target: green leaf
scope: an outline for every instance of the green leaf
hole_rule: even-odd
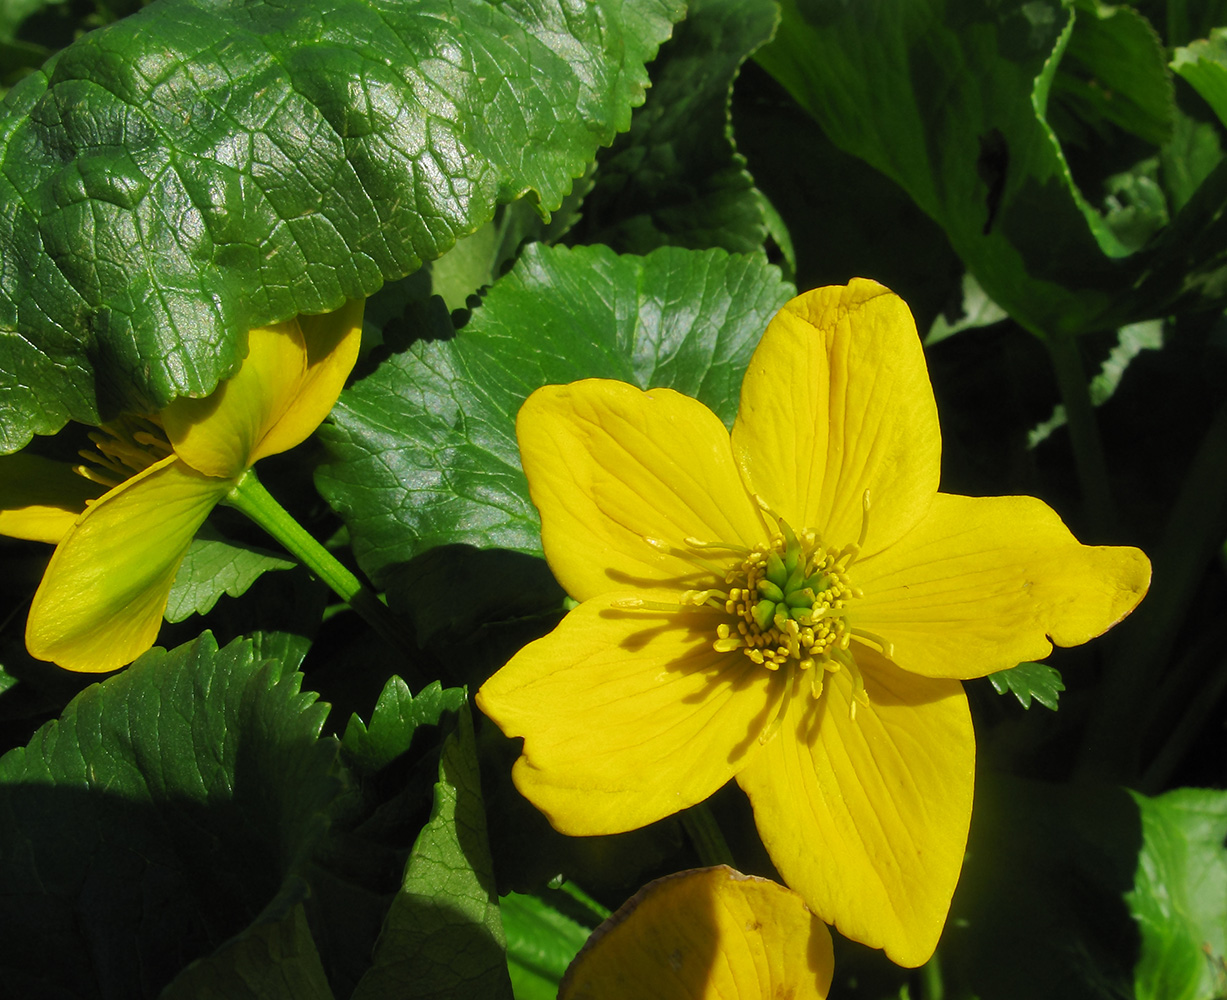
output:
[[[68,705],[60,719],[42,727],[28,745],[0,757],[0,939],[6,943],[0,969],[6,988],[18,994],[129,997],[153,996],[185,966],[237,936],[265,939],[271,931],[257,920],[292,884],[327,829],[329,813],[342,788],[336,771],[336,744],[318,739],[328,708],[299,690],[301,676],[255,660],[249,642],[236,641],[220,651],[209,634],[169,652],[156,648],[123,672],[86,689]],[[249,970],[260,945],[255,942],[231,952]]]
[[[206,525],[198,533],[176,575],[164,616],[168,622],[179,622],[194,614],[206,614],[223,594],[233,597],[242,596],[265,571],[291,569],[297,564],[266,550],[230,541]]]
[[[1054,0],[1005,3],[928,0],[902,5],[885,0],[786,0],[777,38],[755,57],[811,114],[834,143],[891,177],[945,230],[951,244],[992,300],[1034,333],[1052,338],[1107,328],[1164,313],[1178,297],[1183,304],[1212,309],[1227,299],[1227,277],[1221,251],[1226,239],[1227,178],[1215,173],[1146,253],[1133,254],[1078,186],[1049,114],[1075,117],[1056,98],[1080,79],[1084,97],[1100,74],[1127,85],[1128,107],[1114,119],[1153,138],[1167,134],[1174,111],[1158,38],[1127,8],[1076,9]],[[1082,102],[1080,111],[1099,121],[1110,120],[1100,95]]]
[[[1221,130],[1210,122],[1200,122],[1178,110],[1172,138],[1160,152],[1163,181],[1171,212],[1179,211],[1192,198],[1202,184],[1224,158]]]
[[[411,618],[419,643],[424,646],[435,640],[465,642],[486,625],[560,610],[565,596],[543,559],[499,549],[477,549],[456,544],[431,548],[388,575],[388,607]]]
[[[1195,41],[1188,46],[1177,49],[1171,62],[1171,68],[1194,87],[1215,113],[1223,124],[1227,126],[1227,26],[1213,30],[1207,39]]]
[[[738,77],[733,96],[733,116],[738,145],[758,186],[792,227],[789,235],[795,254],[796,285],[801,289],[846,282],[855,276],[877,279],[905,299],[922,331],[957,299],[959,278],[965,270],[939,225],[921,211],[899,184],[834,144],[807,113],[753,60]]]
[[[308,925],[302,902],[298,900],[291,905],[276,907],[276,916],[266,912],[243,934],[229,941],[207,958],[194,963],[160,994],[159,1000],[333,1000],[333,995]],[[306,883],[300,883],[302,896],[307,896]]]
[[[993,325],[1007,318],[1007,314],[985,294],[979,284],[971,274],[964,274],[961,285],[961,304],[959,316],[953,319],[941,314],[937,317],[924,338],[926,348],[967,329],[976,329]]]
[[[459,712],[459,727],[444,743],[431,817],[418,837],[406,867],[402,886],[389,909],[371,967],[354,992],[351,1000],[382,1000],[386,998],[448,998],[452,1000],[509,1000],[511,993],[505,957],[505,943],[493,880],[471,718],[466,707]]]
[[[380,770],[407,751],[418,727],[424,725],[438,726],[446,715],[454,715],[465,702],[465,691],[461,688],[443,689],[438,681],[433,682],[413,697],[406,682],[394,675],[388,681],[381,693],[367,725],[355,713],[349,720],[342,741],[343,750],[362,772],[372,774]]]
[[[1167,202],[1159,180],[1159,157],[1155,156],[1137,163],[1129,170],[1110,176],[1105,180],[1104,223],[1122,245],[1131,250],[1140,249],[1169,222]]]
[[[1013,693],[1025,709],[1029,709],[1033,699],[1053,711],[1057,710],[1059,693],[1065,689],[1060,673],[1054,668],[1042,663],[1024,662],[1014,667],[987,675],[998,694]]]
[[[320,313],[411,272],[490,220],[496,205],[533,191],[544,212],[555,209],[601,145],[625,128],[648,83],[644,66],[682,12],[678,0],[597,0],[577,6],[554,0],[517,4],[478,0],[344,0],[328,5],[199,0],[165,0],[75,42],[9,92],[0,119],[0,153],[9,167],[0,182],[0,453],[17,449],[35,433],[53,433],[71,418],[92,424],[117,407],[156,410],[180,394],[206,394],[241,361],[249,328],[303,313]]]
[[[580,923],[541,896],[511,892],[502,898],[500,906],[507,942],[507,959],[515,1000],[555,1000],[563,974],[587,939],[599,918],[588,924]],[[562,894],[551,892],[551,898]]]
[[[1170,137],[1175,109],[1175,97],[1161,41],[1150,23],[1131,7],[1107,5],[1096,0],[1076,0],[1076,25],[1053,82],[1051,100],[1061,102],[1092,129],[1110,123],[1158,147]]]
[[[1090,380],[1087,386],[1087,393],[1093,406],[1101,406],[1114,395],[1131,363],[1145,350],[1159,350],[1164,344],[1163,321],[1154,320],[1129,325],[1116,331],[1116,343],[1102,363],[1099,370]],[[1063,404],[1056,404],[1050,418],[1028,431],[1027,448],[1033,449],[1057,429],[1067,424],[1067,414]]]
[[[574,188],[548,222],[543,221],[535,206],[524,198],[500,207],[491,222],[459,241],[454,248],[430,264],[429,272],[431,292],[442,297],[450,311],[469,307],[469,298],[494,282],[509,267],[523,244],[536,241],[553,244],[573,225],[592,183],[587,174],[576,181]]]
[[[1125,898],[1142,934],[1142,952],[1134,972],[1137,1000],[1209,1000],[1227,995],[1227,855],[1223,845],[1227,832],[1227,792],[1195,789],[1178,789],[1154,798],[1131,792],[1141,811],[1143,839],[1134,888]]]
[[[699,252],[665,247],[644,257],[618,256],[605,247],[551,248],[534,244],[493,288],[467,324],[453,338],[445,325],[388,360],[345,392],[321,433],[333,457],[317,471],[317,486],[347,523],[361,566],[374,579],[430,547],[452,543],[539,552],[539,525],[520,466],[514,432],[515,416],[524,399],[539,386],[591,377],[615,378],[644,387],[667,386],[698,398],[731,425],[746,364],[770,317],[793,291],[761,256],[735,257],[718,250]]]
[[[605,243],[625,252],[645,253],[665,244],[701,249],[716,246],[739,254],[761,249],[768,234],[765,202],[735,149],[730,124],[729,103],[732,84],[747,56],[772,36],[779,15],[773,0],[694,0],[671,40],[663,45],[652,70],[653,83],[645,103],[633,116],[630,130],[599,155],[595,186],[583,203],[583,218],[574,235],[574,242]]]

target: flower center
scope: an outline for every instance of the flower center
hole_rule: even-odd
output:
[[[171,454],[173,450],[157,418],[125,414],[87,434],[94,445],[94,449],[82,449],[77,453],[89,463],[75,466],[74,471],[86,478],[109,488],[113,488]]]
[[[808,528],[796,533],[786,521],[760,504],[779,527],[772,541],[749,549],[738,545],[687,538],[682,549],[648,538],[649,543],[680,557],[709,572],[723,573],[723,586],[684,592],[676,606],[630,599],[619,602],[622,607],[658,610],[686,610],[716,612],[723,620],[716,626],[711,648],[721,653],[741,652],[754,663],[782,675],[778,712],[758,738],[765,744],[778,729],[803,677],[808,675],[810,691],[815,700],[822,694],[826,674],[846,671],[852,680],[851,716],[855,718],[857,704],[869,705],[862,674],[853,653],[852,638],[875,645],[889,658],[892,645],[878,635],[848,623],[848,604],[864,595],[852,582],[850,571],[864,544],[868,526],[869,492],[863,498],[863,517],[859,541],[839,549],[826,545],[818,532]],[[732,553],[736,561],[720,565],[717,554]]]
[[[806,529],[799,536],[781,519],[781,533],[770,546],[760,545],[726,572],[725,583],[732,584],[722,605],[727,613],[735,616],[734,622],[719,625],[713,647],[721,652],[741,649],[753,661],[774,671],[794,661],[803,669],[831,661],[833,655],[848,648],[852,634],[845,621],[843,611],[847,600],[860,596],[846,574],[855,553],[851,546],[839,552],[823,546],[815,532]]]

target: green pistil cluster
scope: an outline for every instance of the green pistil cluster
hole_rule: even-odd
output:
[[[794,661],[802,670],[818,665],[827,666],[832,656],[847,650],[852,636],[842,616],[847,599],[860,595],[847,579],[847,565],[854,552],[851,547],[840,552],[823,547],[813,531],[803,531],[800,538],[781,520],[781,535],[771,547],[758,546],[726,574],[726,583],[737,584],[729,589],[723,608],[736,619],[734,623],[719,625],[714,647],[722,652],[740,648],[756,663],[775,670]]]

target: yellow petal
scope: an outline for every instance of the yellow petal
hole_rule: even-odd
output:
[[[872,507],[865,550],[871,552],[890,544],[921,519],[937,489],[940,463],[940,431],[925,360],[911,315],[903,301],[875,282],[859,279],[848,285],[820,288],[792,299],[772,320],[751,361],[742,385],[740,408],[732,434],[734,450],[750,490],[758,494],[795,528],[810,527],[836,548],[857,540],[861,532],[864,492],[870,490]]]
[[[76,474],[68,464],[27,453],[0,456],[0,535],[56,544],[67,533],[89,501],[104,492],[105,488]]]
[[[872,651],[853,646],[870,702],[850,717],[852,683],[846,670],[827,675],[824,694],[817,705],[796,698],[780,731],[737,777],[750,798],[760,836],[784,881],[803,896],[817,915],[848,937],[884,951],[894,961],[910,968],[926,962],[938,942],[962,863],[972,803],[975,741],[965,696],[959,682],[918,677],[899,670]]]
[[[171,455],[116,487],[90,506],[54,552],[32,604],[26,631],[27,648],[34,657],[54,662],[72,671],[101,672],[124,666],[152,646],[156,638],[174,577],[198,527],[233,483],[202,476]]]
[[[261,458],[287,451],[306,440],[328,415],[335,403],[358,357],[365,300],[356,298],[333,312],[321,315],[298,317],[307,354],[305,371],[285,410],[260,441],[250,459],[250,465]]]
[[[668,583],[686,587],[698,583],[694,564],[648,543],[650,538],[681,547],[688,536],[707,542],[755,543],[768,537],[761,516],[744,489],[732,457],[728,433],[717,417],[698,401],[664,388],[645,392],[621,382],[592,379],[565,386],[547,386],[534,392],[521,408],[516,424],[522,459],[533,502],[541,513],[543,549],[551,568],[566,591],[581,601],[613,589]],[[702,586],[710,586],[716,574],[709,571]],[[722,552],[715,559],[728,561]]]
[[[525,647],[480,689],[476,703],[509,737],[524,736],[523,751],[512,772],[517,787],[561,832],[572,835],[610,834],[639,828],[706,799],[760,750],[758,736],[770,721],[777,678],[738,652],[716,653],[711,647],[712,616],[701,610],[660,612],[611,608],[619,598],[676,599],[670,592],[650,591],[594,598],[573,610],[551,634]]]
[[[832,945],[828,929],[808,910],[799,895],[771,880],[743,875],[725,866],[680,872],[648,884],[595,931],[568,970],[559,990],[559,1000],[769,1000],[786,997],[796,1000],[826,1000],[833,973]]]
[[[924,521],[892,547],[852,566],[853,583],[864,591],[864,598],[849,605],[848,621],[883,636],[893,644],[892,659],[904,669],[929,676],[971,678],[1047,656],[1053,645],[1074,646],[1097,636],[1128,614],[1147,592],[1151,568],[1145,555],[1134,547],[1082,546],[1047,505],[1031,497],[973,498],[939,494]]]
[[[363,301],[354,299],[338,310],[322,316],[302,317],[249,332],[248,354],[238,372],[221,383],[211,395],[202,399],[179,397],[160,413],[164,428],[177,454],[200,473],[221,478],[234,478],[261,458],[287,450],[302,442],[329,413],[356,359],[360,341]]]

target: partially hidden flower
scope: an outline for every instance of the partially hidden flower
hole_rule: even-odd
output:
[[[569,967],[560,986],[559,1000],[737,1000],[772,1000],[783,996],[799,1000],[826,1000],[834,969],[830,934],[797,893],[773,881],[742,874],[726,866],[683,871],[649,883],[597,929]]]
[[[96,448],[81,451],[86,463],[74,467],[25,452],[0,458],[0,533],[57,544],[28,613],[26,642],[31,655],[75,671],[102,672],[123,666],[154,645],[176,573],[200,525],[258,459],[288,450],[306,439],[330,411],[357,357],[364,303],[355,299],[332,313],[299,318],[250,331],[247,356],[239,370],[205,398],[181,397],[153,416],[124,415],[89,435]]]
[[[609,834],[637,828],[699,803],[733,777],[750,798],[760,836],[780,874],[822,920],[908,967],[924,963],[936,946],[961,867],[972,803],[975,742],[962,681],[1092,639],[1129,613],[1148,589],[1150,563],[1136,548],[1081,546],[1048,506],[1030,497],[975,498],[939,493],[940,437],[935,403],[914,321],[902,301],[873,281],[803,293],[772,320],[748,366],[732,433],[702,404],[676,392],[596,379],[539,389],[523,405],[516,423],[523,465],[541,519],[543,551],[558,580],[580,603],[551,634],[525,647],[480,689],[477,704],[509,735],[525,738],[512,774],[519,790],[567,835]]]

